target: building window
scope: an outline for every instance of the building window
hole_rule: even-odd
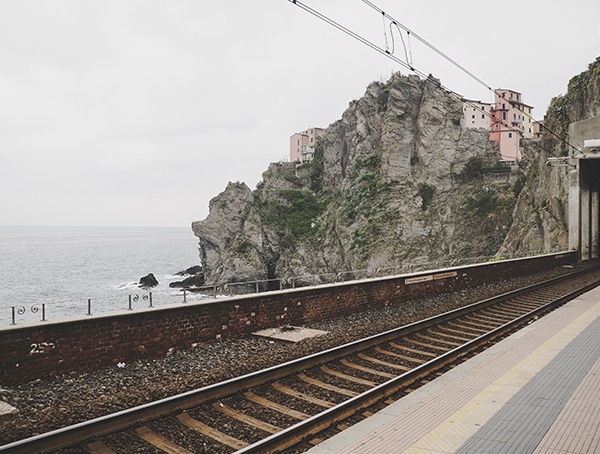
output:
[[[485,117],[484,113],[483,115],[482,113],[481,118],[484,119]]]
[[[300,139],[297,140],[297,145],[300,145]]]
[[[506,112],[503,112],[503,120],[506,120]]]
[[[509,138],[512,138],[512,132],[509,132],[508,135]]]

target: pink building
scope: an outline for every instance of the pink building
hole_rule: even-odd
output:
[[[498,142],[502,160],[507,161],[519,161],[521,158],[521,138],[525,137],[529,138],[533,138],[533,132],[532,107],[522,102],[521,94],[515,91],[507,89],[495,89],[495,103],[492,110],[491,128],[490,139]]]
[[[301,132],[293,134],[290,138],[290,162],[310,162],[314,156],[314,149],[317,137],[318,137],[323,133],[324,129],[322,128],[311,128]]]
[[[463,126],[469,128],[482,128],[490,131],[490,139],[498,142],[501,158],[505,161],[517,161],[521,159],[521,138],[533,138],[536,133],[536,126],[532,117],[533,107],[523,103],[521,94],[515,91],[507,89],[495,89],[495,104],[483,103],[479,101],[467,101],[463,103]]]

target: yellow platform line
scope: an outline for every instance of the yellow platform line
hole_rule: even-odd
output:
[[[407,454],[440,453],[453,453],[514,396],[528,381],[557,355],[559,350],[575,338],[600,315],[600,304],[596,304],[553,336],[520,362],[513,367],[466,403],[458,410],[421,438],[408,449],[402,452]]]

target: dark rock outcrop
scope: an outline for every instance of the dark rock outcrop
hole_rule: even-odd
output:
[[[200,272],[188,277],[181,281],[176,281],[169,283],[169,286],[173,288],[185,288],[200,287],[205,284],[205,278],[204,273],[200,271]]]
[[[159,283],[155,277],[152,273],[149,273],[149,274],[143,277],[139,280],[138,286],[144,288],[151,288],[157,286]]]
[[[198,273],[202,272],[202,268],[200,265],[196,265],[191,267],[177,273],[174,275],[181,276],[190,276],[195,275]]]

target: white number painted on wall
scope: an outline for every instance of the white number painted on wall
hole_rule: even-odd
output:
[[[44,342],[42,343],[33,343],[30,347],[31,349],[29,354],[31,355],[38,354],[43,354],[48,352],[54,349],[56,344],[52,343],[48,343]]]

